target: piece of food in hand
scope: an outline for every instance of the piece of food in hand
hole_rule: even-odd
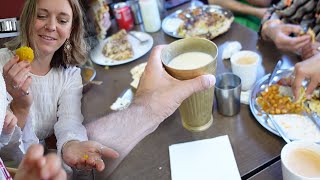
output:
[[[304,34],[310,35],[311,39],[311,42],[314,43],[315,41],[315,35],[314,31],[310,28],[309,27],[307,31],[305,30],[304,32],[303,30],[299,32],[298,36],[299,34],[299,36],[306,35]]]
[[[19,61],[26,60],[31,63],[32,62],[34,58],[34,54],[33,50],[29,47],[25,46],[21,46],[21,47],[17,49],[15,53],[19,56]]]
[[[133,52],[132,46],[128,40],[128,36],[126,31],[122,29],[118,33],[114,34],[109,38],[104,46],[103,51],[102,49],[104,56],[105,56],[111,59],[116,60],[125,60],[133,57],[134,53]]]
[[[83,157],[86,161],[89,157],[87,154],[84,154]]]
[[[308,33],[311,37],[311,42],[314,43],[315,41],[315,33],[314,32],[310,27],[307,32],[307,35]]]

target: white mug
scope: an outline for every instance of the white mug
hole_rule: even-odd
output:
[[[294,141],[284,146],[281,152],[281,160],[283,180],[320,180],[320,145],[310,141]],[[311,169],[311,163],[306,163],[312,161],[313,165]],[[311,171],[309,170],[314,169]]]
[[[230,61],[231,59],[231,64],[232,72],[238,76],[240,77],[242,85],[242,90],[246,91],[251,89],[255,82],[257,77],[257,73],[258,65],[259,64],[261,60],[260,56],[256,53],[252,51],[239,51],[231,56]]]

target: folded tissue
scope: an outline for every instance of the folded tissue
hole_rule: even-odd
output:
[[[225,47],[223,49],[222,55],[222,59],[230,59],[231,56],[235,53],[241,50],[242,48],[241,44],[237,41],[230,41],[232,42],[227,42],[225,43]]]

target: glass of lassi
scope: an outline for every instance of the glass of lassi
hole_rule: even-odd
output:
[[[164,66],[166,70],[170,75],[179,80],[186,80],[195,78],[201,75],[207,74],[211,74],[215,75],[217,63],[216,59],[218,54],[218,49],[214,42],[201,38],[186,38],[174,42],[170,44],[165,48],[163,50],[161,54],[161,59]],[[207,129],[212,125],[213,119],[212,113],[214,93],[214,87],[201,92],[195,93],[185,100],[183,102],[179,108],[181,118],[183,127],[191,131],[196,132],[203,131]]]

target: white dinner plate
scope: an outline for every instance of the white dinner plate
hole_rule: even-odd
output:
[[[142,40],[144,40],[148,39],[148,42],[142,43],[141,43],[136,39],[129,34],[128,35],[128,39],[132,46],[134,55],[133,57],[126,60],[114,60],[107,57],[102,53],[103,48],[105,44],[110,37],[105,40],[101,41],[90,53],[90,56],[91,60],[97,64],[107,66],[112,66],[119,65],[131,62],[138,59],[139,58],[145,54],[152,48],[153,44],[153,40],[152,36],[144,32],[133,31],[129,32],[132,33],[136,36]]]

